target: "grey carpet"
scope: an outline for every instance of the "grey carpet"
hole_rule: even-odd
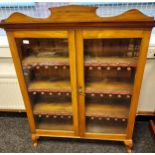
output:
[[[50,152],[57,153],[57,152],[61,153],[65,152],[66,153],[91,153],[118,152],[126,152],[126,148],[122,142],[103,141],[97,140],[84,140],[74,139],[52,138],[40,138],[38,145],[36,149],[32,147],[31,137],[30,130],[29,128],[27,119],[24,117],[5,117],[1,116],[0,119],[0,152]],[[134,132],[134,145],[132,153],[133,152],[150,152],[154,153],[155,151],[155,145],[153,137],[152,137],[148,126],[148,122],[144,122],[140,121],[135,123],[136,124]]]

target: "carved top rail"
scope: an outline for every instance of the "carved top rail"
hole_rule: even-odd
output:
[[[96,15],[96,11],[97,7],[84,6],[74,5],[69,5],[71,6],[66,6],[60,7],[50,8],[51,14],[48,18],[33,18],[25,15],[21,13],[14,13],[8,17],[8,18],[1,21],[0,26],[0,27],[5,28],[27,28],[29,27],[34,29],[37,23],[37,27],[39,23],[40,26],[38,27],[37,28],[48,27],[50,26],[48,25],[59,27],[68,26],[72,27],[77,26],[81,27],[82,26],[94,26],[109,27],[107,26],[115,27],[113,26],[120,27],[146,27],[150,28],[154,26],[155,26],[155,21],[153,17],[150,17],[145,15],[138,10],[134,9],[128,11],[120,15],[112,17],[100,17]]]

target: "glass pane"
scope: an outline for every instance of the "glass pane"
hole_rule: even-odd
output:
[[[86,112],[85,110],[86,124],[86,132],[101,133],[123,134],[127,132],[126,131],[132,94],[134,80],[139,52],[140,47],[141,39],[135,38],[120,38],[122,39],[116,38],[118,39],[84,39],[84,47],[85,69],[85,106]]]
[[[72,114],[73,116],[72,107],[71,91],[70,76],[69,57],[68,44],[68,39],[50,38],[23,38],[21,39],[16,39],[16,41],[20,57],[27,88],[31,102],[35,119],[36,127],[40,129],[51,130],[73,130],[73,123]]]

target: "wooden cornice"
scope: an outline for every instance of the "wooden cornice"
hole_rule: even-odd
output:
[[[76,26],[83,27],[93,26],[102,27],[124,27],[150,27],[150,28],[155,26],[155,21],[153,17],[150,17],[145,15],[138,10],[134,9],[126,12],[120,15],[112,17],[100,17],[96,15],[96,11],[97,7],[84,6],[74,5],[69,5],[71,6],[66,6],[60,7],[50,8],[51,15],[47,18],[33,18],[25,15],[21,13],[14,13],[8,17],[8,18],[1,21],[0,26],[0,27],[8,29],[21,28],[36,28],[36,23],[38,29],[38,24],[40,28],[47,27],[45,28],[52,27],[78,27]]]

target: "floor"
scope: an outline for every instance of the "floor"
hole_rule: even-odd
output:
[[[91,153],[118,152],[126,152],[126,148],[122,142],[103,141],[91,140],[68,139],[58,138],[41,138],[37,147],[36,149],[32,147],[30,130],[28,124],[27,118],[25,117],[20,117],[14,116],[16,117],[8,116],[0,116],[0,152],[15,152],[13,153],[20,152],[45,152],[64,153],[62,152],[69,153]],[[148,127],[148,122],[146,121],[138,121],[135,126],[134,135],[134,146],[132,152],[150,152],[155,153],[155,142],[152,136]]]

